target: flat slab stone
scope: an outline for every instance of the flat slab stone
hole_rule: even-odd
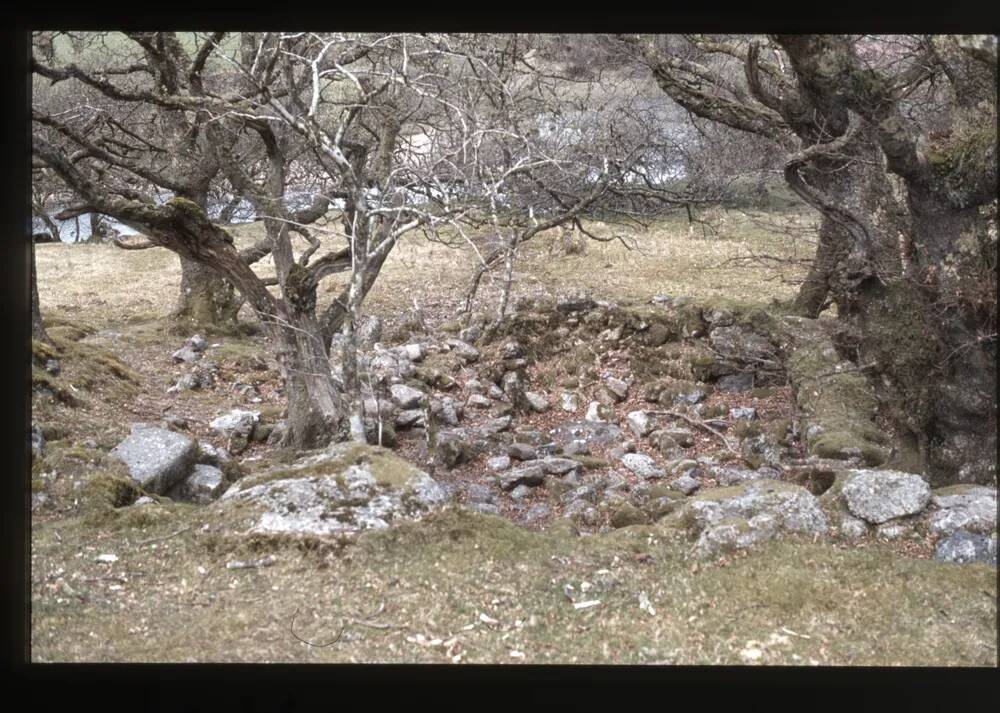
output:
[[[198,453],[197,445],[194,440],[182,434],[157,427],[139,424],[134,424],[130,435],[110,451],[109,455],[121,461],[127,466],[130,475],[145,491],[157,494],[163,494],[187,475]]]
[[[644,454],[636,453],[627,453],[620,458],[624,466],[637,475],[644,478],[661,478],[665,476],[665,472],[657,466],[652,458]]]
[[[927,483],[920,475],[890,470],[853,470],[847,472],[847,481],[842,488],[842,494],[851,513],[872,524],[880,524],[892,519],[918,513],[930,503],[931,493]]]
[[[569,458],[552,457],[548,457],[541,460],[540,463],[545,473],[552,475],[563,475],[569,472],[580,468],[581,464],[577,461]]]
[[[584,420],[562,424],[551,431],[551,438],[559,443],[564,444],[579,440],[591,445],[604,445],[621,442],[624,433],[618,426],[610,423]]]
[[[521,485],[530,486],[534,486],[541,485],[544,481],[544,472],[541,466],[533,464],[514,469],[507,472],[500,476],[500,485],[501,489],[508,492]]]

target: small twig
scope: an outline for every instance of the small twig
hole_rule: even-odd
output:
[[[377,629],[384,630],[395,628],[406,628],[406,627],[389,624],[385,624],[379,623],[356,619],[350,619],[349,622],[359,625]]]
[[[328,647],[339,642],[346,628],[346,623],[342,623],[340,630],[334,639],[324,644],[317,644],[304,639],[296,634],[294,630],[294,622],[300,608],[297,607],[291,618],[289,629],[293,637],[299,641],[313,647],[322,648]]]
[[[746,461],[743,455],[734,449],[730,444],[728,440],[722,433],[708,425],[704,422],[690,417],[682,413],[671,410],[666,410],[662,411],[651,411],[647,413],[662,415],[667,415],[672,417],[679,418],[710,433],[720,439],[729,452],[741,460]]]
[[[137,547],[155,542],[162,541],[172,538],[181,534],[191,529],[191,526],[188,526],[168,535],[149,539],[140,541],[136,543]]]
[[[864,371],[878,366],[875,362],[868,364],[856,366],[839,370],[828,371],[817,375],[812,378],[817,379],[844,374]]]

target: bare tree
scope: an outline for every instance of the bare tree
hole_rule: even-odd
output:
[[[202,92],[202,78],[210,52],[222,35],[205,37],[191,52],[171,33],[129,33],[126,37],[116,33],[74,34],[77,62],[56,64],[56,52],[45,52],[46,33],[37,33],[35,46],[42,45],[32,64],[36,80],[33,101],[33,121],[49,130],[44,134],[57,145],[63,145],[74,162],[85,161],[101,173],[102,183],[126,196],[141,191],[148,197],[181,196],[206,209],[209,189],[219,170],[212,152],[207,149],[204,124],[208,117],[203,113],[178,110],[167,102],[148,102],[135,99],[136,92],[171,98],[181,92]],[[181,256],[182,285],[174,317],[201,327],[229,327],[234,323],[241,304],[230,283],[215,271]],[[64,207],[57,218],[66,220],[90,214],[92,240],[101,220],[99,212],[84,199]]]
[[[270,333],[283,373],[289,406],[287,444],[306,448],[344,437],[364,438],[354,330],[364,299],[399,238],[415,229],[433,233],[446,224],[459,233],[493,219],[491,209],[514,180],[539,180],[552,189],[568,174],[553,157],[538,154],[501,103],[510,91],[496,65],[508,52],[474,37],[393,34],[285,33],[243,34],[227,45],[221,32],[202,37],[192,57],[173,33],[132,34],[160,83],[114,84],[108,71],[34,63],[34,72],[54,80],[74,79],[121,104],[158,118],[130,125],[134,141],[160,147],[161,135],[196,135],[176,160],[186,163],[183,175],[134,162],[82,134],[57,116],[35,107],[35,155],[94,210],[140,230],[154,242],[221,274],[240,291]],[[201,195],[190,192],[192,174],[225,178],[234,194],[252,202],[268,233],[261,245],[238,251],[229,233],[208,217]],[[319,176],[312,205],[294,210],[287,202],[288,177],[308,160]],[[347,285],[327,309],[317,312],[316,288],[328,275],[349,270]],[[266,250],[273,255],[281,297],[274,296],[250,266]],[[333,334],[342,328],[345,335],[342,385],[332,378],[327,352]],[[587,192],[568,203],[569,211],[605,189],[617,167],[602,161],[602,174],[590,177]],[[124,184],[123,175],[137,175],[175,195],[164,202]],[[338,227],[316,225],[334,201],[341,206]],[[323,230],[340,245],[321,255],[312,234]],[[310,245],[296,258],[290,240],[294,232]],[[551,178],[528,175],[547,166],[555,169]],[[88,159],[74,161],[70,146],[86,153]],[[61,144],[45,134],[58,132]],[[210,178],[197,186],[207,190]]]
[[[996,44],[992,37],[888,37],[800,35],[763,38],[703,37],[621,37],[652,71],[663,90],[678,103],[703,118],[767,138],[787,154],[784,173],[787,184],[822,216],[816,261],[796,303],[803,314],[815,314],[830,295],[836,302],[860,359],[877,364],[892,414],[933,477],[945,482],[995,479],[996,403],[995,394],[996,290],[995,232],[989,223],[996,201]],[[728,74],[702,60],[706,58],[730,58]],[[746,83],[734,84],[735,69],[741,65]]]

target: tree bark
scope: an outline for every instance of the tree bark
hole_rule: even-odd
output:
[[[196,329],[205,329],[225,331],[234,328],[242,302],[231,284],[215,270],[204,264],[181,257],[181,286],[177,305],[173,316],[179,323],[189,325]]]
[[[814,319],[831,303],[831,283],[836,267],[847,253],[849,236],[837,225],[824,217],[820,220],[819,241],[814,259],[806,277],[800,287],[793,304],[793,310],[796,315]]]
[[[862,336],[858,354],[865,363],[877,363],[886,396],[885,402],[894,421],[908,428],[918,446],[920,465],[934,485],[961,483],[996,484],[997,404],[995,315],[987,308],[978,311],[960,299],[965,288],[951,281],[968,269],[957,249],[961,236],[975,233],[977,220],[975,209],[953,207],[928,192],[911,190],[909,199],[916,250],[913,277],[885,285],[873,282],[860,292],[848,318]],[[940,269],[947,264],[959,266],[952,274]],[[990,268],[983,270],[988,281]]]
[[[35,259],[35,247],[32,241],[30,260],[30,275],[32,331],[32,338],[36,340],[51,344],[51,340],[45,328],[40,309],[40,304],[37,286]]]
[[[236,326],[238,313],[243,302],[231,283],[221,274],[207,265],[181,256],[181,285],[177,306],[173,314],[174,319],[180,324],[200,330],[217,331],[230,331]],[[207,212],[207,195],[203,193],[185,197],[193,201],[202,210]]]

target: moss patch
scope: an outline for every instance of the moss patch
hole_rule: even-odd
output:
[[[819,322],[810,320],[796,320],[788,331],[790,342],[787,369],[802,418],[806,444],[810,453],[826,458],[845,459],[861,456],[868,465],[880,465],[888,459],[889,448],[885,447],[887,436],[875,423],[879,405],[875,395],[865,376],[858,372],[851,363],[840,358],[832,340]]]
[[[352,465],[366,465],[379,485],[398,488],[404,486],[412,476],[419,472],[418,468],[395,454],[387,448],[359,443],[345,444],[343,451],[337,456],[315,464],[298,467],[274,469],[266,472],[249,475],[241,480],[241,489],[245,489],[273,481],[317,476],[324,477],[336,477],[339,481],[344,471]]]
[[[142,489],[138,487],[133,479],[120,471],[108,470],[101,470],[94,473],[84,481],[81,491],[81,499],[84,510],[101,513],[110,508],[118,508],[130,505],[142,494]]]

